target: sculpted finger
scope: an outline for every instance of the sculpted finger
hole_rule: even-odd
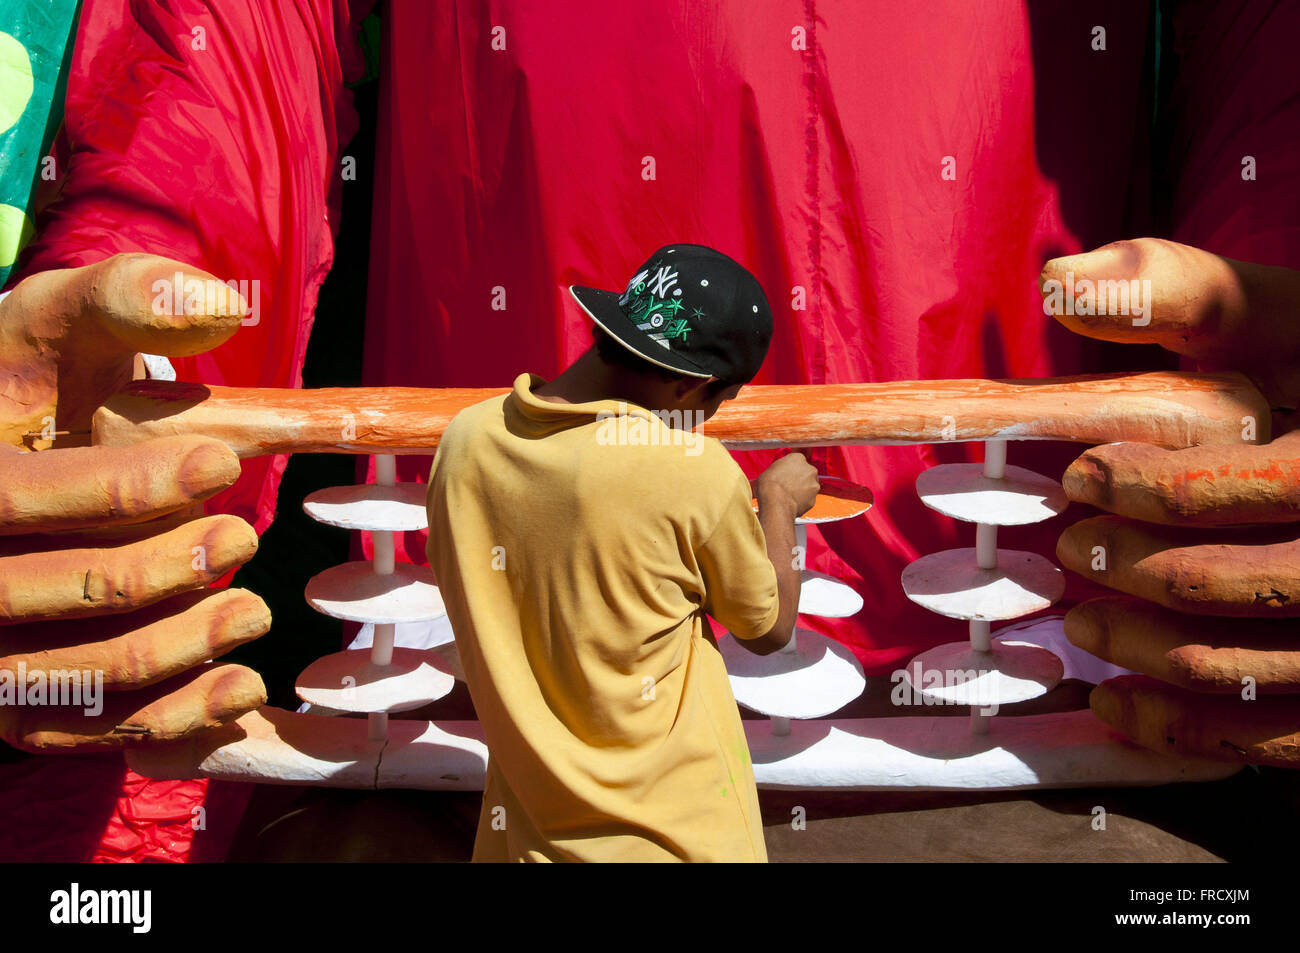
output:
[[[141,521],[183,509],[232,485],[241,473],[238,457],[220,440],[192,435],[160,438],[131,447],[86,447],[0,455],[0,535],[50,532]]]
[[[1061,480],[1069,498],[1125,516],[1161,524],[1213,526],[1248,523],[1275,523],[1300,521],[1300,431],[1294,431],[1264,446],[1203,446],[1171,451],[1145,444],[1121,443],[1092,448],[1074,460]]]
[[[1159,344],[1177,353],[1200,358],[1260,352],[1282,343],[1292,353],[1297,343],[1287,321],[1300,303],[1300,272],[1230,260],[1197,248],[1162,239],[1144,238],[1112,243],[1090,252],[1049,260],[1039,276],[1045,311],[1078,334],[1112,341]]]
[[[29,691],[25,703],[0,705],[0,734],[9,745],[30,752],[72,752],[168,743],[233,722],[237,717],[266,703],[266,692],[261,678],[255,671],[239,665],[217,663],[200,667],[140,691],[97,694],[87,702],[86,692],[72,703],[55,706],[33,702]]]
[[[136,352],[178,356],[193,355],[216,346],[237,332],[246,309],[243,297],[212,276],[182,263],[150,255],[123,254],[83,267],[47,270],[22,279],[0,305],[0,438],[8,444],[36,446],[57,438],[60,447],[88,445],[91,415],[107,398],[131,383]]]
[[[1193,360],[1200,370],[1236,369],[1250,374],[1276,410],[1293,411],[1300,396],[1300,271],[1227,259],[1193,247],[1159,239],[1143,238],[1111,244],[1087,253],[1048,261],[1039,279],[1045,311],[1076,333],[1105,340],[1136,343],[1155,343]]]
[[[1076,605],[1065,617],[1065,633],[1073,644],[1104,660],[1191,691],[1222,694],[1239,694],[1249,686],[1261,694],[1300,693],[1300,620],[1247,620],[1184,615],[1133,597],[1101,597]]]
[[[51,671],[100,671],[105,691],[119,691],[149,686],[220,656],[270,631],[271,614],[262,599],[250,591],[238,589],[207,590],[184,593],[132,613],[86,619],[31,623],[0,628],[0,670],[12,671],[16,679],[30,682]]]
[[[1300,767],[1300,696],[1288,695],[1246,700],[1236,695],[1198,695],[1140,674],[1109,679],[1097,686],[1090,695],[1090,707],[1097,717],[1146,748],[1174,756],[1292,768]]]
[[[1057,556],[1064,566],[1109,587],[1187,613],[1242,617],[1285,618],[1300,616],[1300,527],[1281,527],[1241,530],[1197,531],[1145,524],[1112,515],[1088,519],[1068,528],[1058,540]]]
[[[147,254],[119,254],[93,266],[86,291],[86,313],[132,351],[173,356],[189,356],[212,349],[231,337],[239,328],[248,306],[242,294],[208,273],[178,261]]]
[[[32,621],[77,618],[138,609],[179,593],[205,586],[250,559],[257,549],[257,537],[251,526],[234,515],[216,515],[189,521],[163,533],[117,545],[52,549],[0,557],[0,625]]]

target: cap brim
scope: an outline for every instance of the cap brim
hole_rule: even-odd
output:
[[[653,364],[679,374],[706,379],[715,376],[685,363],[681,358],[648,338],[624,313],[619,305],[620,295],[615,292],[578,286],[569,286],[570,294],[592,321],[626,349]],[[681,363],[670,363],[675,360]]]

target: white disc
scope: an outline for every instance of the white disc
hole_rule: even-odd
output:
[[[306,599],[318,612],[350,621],[382,623],[402,623],[434,619],[446,614],[444,604],[429,567],[397,562],[392,575],[379,575],[374,572],[374,564],[368,561],[352,561],[324,570],[309,581],[305,590]]]
[[[863,608],[864,600],[854,589],[844,582],[826,574],[811,570],[803,570],[801,574],[801,588],[798,611],[802,614],[821,617],[834,618],[853,616]]]
[[[1063,676],[1063,662],[1052,651],[1026,642],[1000,640],[993,642],[991,652],[976,651],[968,641],[945,644],[926,651],[915,657],[904,670],[905,676],[914,691],[923,697],[949,704],[977,706],[983,708],[1012,704],[1041,696],[1056,686]]]
[[[428,487],[423,483],[406,482],[389,486],[374,484],[329,487],[310,494],[303,500],[303,510],[316,521],[329,525],[355,530],[377,530],[400,531],[419,530],[427,527],[426,495]]]
[[[355,712],[401,712],[426,705],[448,694],[454,686],[454,677],[433,662],[432,653],[421,650],[394,648],[392,664],[381,666],[372,664],[369,650],[346,650],[317,659],[300,674],[295,684],[295,691],[303,701],[340,711]]]
[[[795,651],[780,651],[763,656],[749,652],[728,634],[718,640],[736,700],[751,709],[765,715],[799,719],[817,718],[838,710],[861,694],[866,686],[862,666],[848,648],[828,637],[800,627],[795,634]]]
[[[1032,524],[1049,519],[1063,511],[1068,503],[1063,487],[1056,481],[1021,467],[1006,466],[1004,479],[995,479],[984,476],[982,463],[938,465],[923,472],[916,479],[916,489],[923,503],[932,509],[959,520],[1001,526]]]
[[[996,621],[1016,618],[1049,607],[1064,595],[1065,579],[1063,572],[1042,556],[1024,551],[997,550],[998,566],[994,569],[982,569],[977,566],[975,548],[961,548],[927,555],[911,563],[902,573],[903,589],[909,598],[933,612],[953,618]]]

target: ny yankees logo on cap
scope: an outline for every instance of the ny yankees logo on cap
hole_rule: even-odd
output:
[[[713,377],[732,383],[747,383],[759,371],[772,336],[772,315],[766,298],[755,276],[729,257],[704,245],[674,244],[661,247],[635,273],[622,293],[571,285],[569,291],[593,321],[622,345],[652,363],[688,376]]]

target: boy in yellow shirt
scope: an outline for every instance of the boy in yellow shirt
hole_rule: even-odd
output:
[[[574,287],[569,290],[595,323],[595,344],[552,382],[521,373],[512,392],[466,409],[445,429],[428,479],[429,562],[439,583],[490,755],[474,860],[766,861],[753,769],[734,697],[704,614],[715,618],[749,649],[763,655],[785,646],[794,625],[799,594],[793,520],[812,506],[818,487],[816,472],[799,453],[780,458],[754,483],[760,514],[752,512],[750,483],[719,442],[690,431],[757,374],[771,339],[772,314],[758,281],[729,257],[701,245],[673,244],[656,251],[621,293]]]

